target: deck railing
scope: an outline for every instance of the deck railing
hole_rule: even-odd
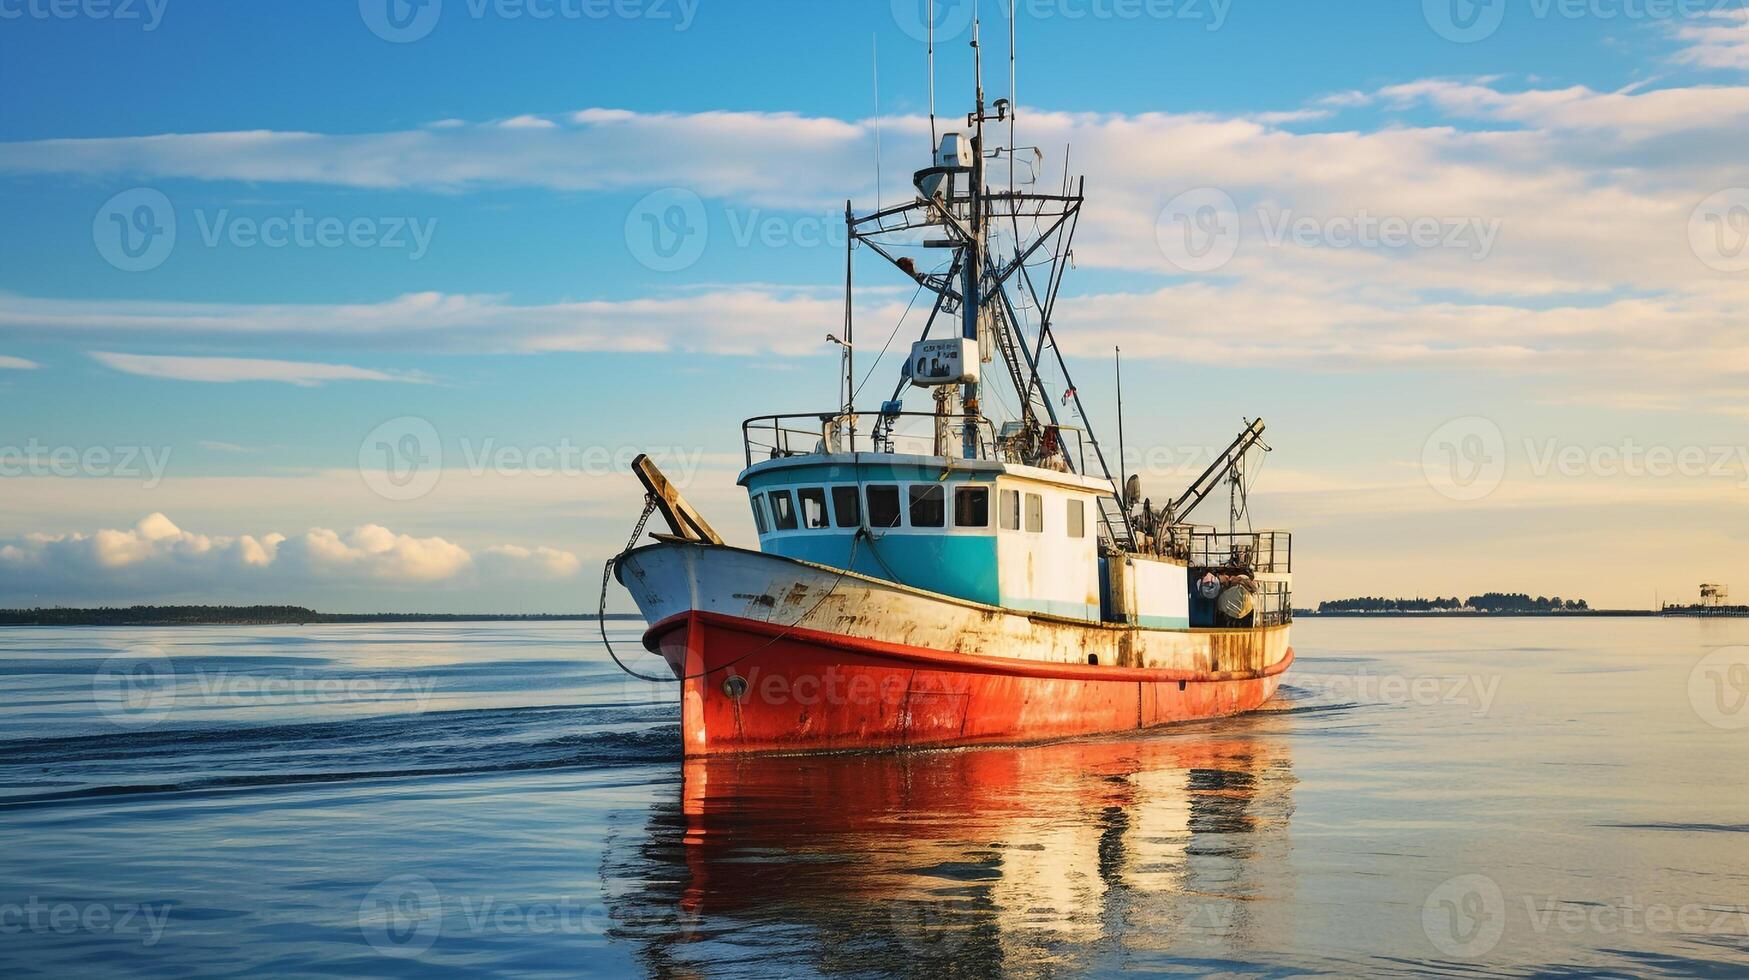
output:
[[[1292,622],[1293,617],[1291,588],[1287,582],[1275,581],[1265,581],[1257,583],[1258,589],[1255,600],[1256,606],[1253,623],[1258,626],[1270,626],[1283,625]]]
[[[1226,568],[1242,568],[1262,574],[1292,573],[1292,537],[1290,533],[1279,531],[1234,533],[1199,532],[1189,535],[1187,559],[1193,567]]]
[[[975,427],[978,458],[1018,464],[1029,463],[1021,446],[1000,438],[993,422],[982,416],[905,412],[849,416],[841,413],[792,414],[752,418],[743,423],[745,459],[748,466],[760,461],[826,453],[864,452],[959,458],[963,456],[965,431],[968,421]],[[1080,430],[1068,427],[1051,427],[1057,441],[1063,456],[1075,461],[1076,471],[1086,473],[1086,442]]]

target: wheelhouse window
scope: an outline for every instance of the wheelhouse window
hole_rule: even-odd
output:
[[[830,488],[837,526],[841,528],[856,528],[861,526],[861,512],[858,488],[854,486],[839,486]]]
[[[954,523],[958,528],[987,528],[989,524],[989,487],[961,487],[955,491]]]
[[[901,526],[901,513],[899,489],[896,485],[871,485],[866,488],[868,520],[870,526],[876,528],[896,528]]]
[[[761,535],[768,533],[769,527],[766,515],[765,497],[761,494],[756,494],[751,499],[753,514],[757,532]]]
[[[909,486],[910,523],[913,528],[939,528],[945,526],[945,488],[939,484]]]
[[[1000,490],[999,495],[999,519],[1000,527],[1004,530],[1018,530],[1020,526],[1021,509],[1019,492],[1014,490]]]
[[[1086,535],[1086,522],[1085,501],[1078,499],[1069,499],[1067,506],[1067,533],[1070,538],[1083,539]]]
[[[809,529],[822,529],[830,527],[824,488],[806,488],[798,491],[800,514],[802,527]]]
[[[796,513],[790,491],[772,491],[769,496],[774,526],[777,531],[789,531],[796,530],[798,525]]]
[[[1042,495],[1029,493],[1025,497],[1025,530],[1030,533],[1041,533],[1044,528]]]

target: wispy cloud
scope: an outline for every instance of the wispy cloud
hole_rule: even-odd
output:
[[[347,135],[264,130],[137,137],[53,140],[0,144],[0,174],[127,175],[143,178],[299,183],[367,188],[460,189],[511,186],[588,190],[681,185],[708,195],[748,195],[775,204],[842,199],[844,174],[862,172],[871,129],[856,123],[787,113],[725,112],[679,114],[586,110],[566,117],[564,125],[537,116],[518,116],[503,122],[458,124],[453,120],[415,130]],[[926,134],[927,122],[913,119],[909,125]]]
[[[314,387],[337,381],[367,381],[413,383],[429,383],[428,379],[412,373],[387,372],[344,365],[264,359],[143,355],[96,351],[89,356],[116,371],[152,378],[210,383],[265,382],[287,383],[303,387]]]
[[[1714,10],[1710,19],[1698,25],[1685,23],[1677,29],[1677,37],[1687,45],[1677,55],[1677,61],[1707,68],[1749,70],[1749,10]]]
[[[1734,388],[1749,376],[1749,329],[1739,312],[1749,301],[1749,283],[1725,281],[1656,296],[1630,296],[1590,304],[1429,301],[1417,290],[1380,286],[1362,289],[1345,277],[1263,271],[1135,291],[1087,294],[1064,298],[1059,316],[1075,325],[1059,338],[1067,354],[1092,356],[1118,344],[1139,359],[1152,355],[1211,365],[1285,366],[1342,371],[1415,367],[1455,371],[1536,372],[1549,376],[1552,395],[1565,385],[1581,393],[1606,383],[1618,396],[1677,397],[1692,407],[1735,404]],[[421,295],[366,305],[262,306],[0,298],[0,329],[110,339],[144,335],[193,343],[244,346],[301,343],[357,344],[362,336],[377,348],[405,353],[666,352],[802,355],[819,353],[821,338],[843,320],[838,299],[770,287],[615,302],[521,305],[497,297]],[[313,385],[331,380],[418,380],[345,366],[224,358],[96,354],[105,364],[151,376],[210,381],[267,380]],[[857,311],[868,322],[897,322],[906,307],[895,300],[875,300]]]
[[[503,121],[498,125],[507,129],[556,129],[558,124],[548,119],[538,116],[524,114]]]
[[[1649,139],[1680,132],[1715,131],[1742,126],[1749,117],[1749,87],[1678,87],[1646,91],[1637,86],[1613,92],[1599,92],[1581,85],[1557,90],[1507,91],[1485,83],[1442,80],[1425,80],[1383,88],[1376,94],[1399,105],[1425,101],[1454,116],[1525,124],[1546,131],[1603,131],[1622,138]]]
[[[35,362],[22,358],[0,355],[0,370],[32,370],[37,369],[41,366]]]
[[[842,320],[841,301],[811,288],[756,287],[723,289],[647,299],[524,305],[503,297],[427,293],[407,295],[372,304],[243,304],[37,299],[0,294],[0,332],[119,341],[190,342],[216,339],[235,346],[325,343],[382,350],[515,353],[553,351],[690,352],[731,354],[818,353],[825,333]],[[148,376],[207,381],[267,380],[306,384],[343,380],[424,381],[424,377],[345,366],[269,360],[95,353],[91,356],[114,368]],[[884,301],[869,314],[898,318],[905,306]]]

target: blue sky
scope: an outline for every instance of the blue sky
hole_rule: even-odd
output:
[[[904,28],[919,12],[902,4],[445,1],[412,16],[417,39],[385,40],[383,3],[187,2],[113,4],[0,0],[0,79],[14,95],[0,121],[0,480],[0,603],[284,599],[343,609],[577,610],[593,604],[591,577],[636,515],[638,493],[608,465],[551,476],[467,464],[487,450],[669,448],[699,500],[737,535],[747,531],[733,484],[740,418],[830,404],[842,199],[874,202],[876,133],[889,203],[927,150],[922,46]],[[1020,4],[1020,134],[1059,176],[1066,141],[1091,198],[1060,325],[1096,422],[1109,432],[1109,348],[1121,342],[1130,358],[1130,440],[1158,498],[1201,467],[1186,461],[1263,414],[1277,447],[1258,487],[1259,520],[1301,531],[1302,597],[1521,589],[1631,605],[1748,569],[1741,544],[1745,275],[1732,250],[1749,205],[1742,168],[1749,33],[1736,2],[1195,2],[1044,0]],[[405,418],[429,422],[441,447],[443,480],[413,500],[375,491],[359,469],[380,425]],[[1219,269],[1184,269],[1159,237],[1183,192],[1214,187],[1231,199],[1245,242]],[[709,238],[681,269],[652,260],[637,224],[653,195],[681,193],[701,207]],[[1497,487],[1475,499],[1427,472],[1453,422],[1507,459]],[[1432,221],[1486,249],[1341,245],[1331,227],[1366,215]],[[175,245],[134,272],[114,246],[146,192],[175,220]],[[863,329],[884,337],[909,293],[865,254]],[[964,112],[970,65],[962,31],[941,41],[938,99],[944,120]],[[49,466],[45,454],[131,448],[168,454],[161,475],[116,474],[114,463]],[[1006,95],[1005,7],[983,4],[987,87]],[[1269,241],[1277,221],[1310,217],[1311,241]],[[271,248],[258,233],[302,221],[311,237]],[[1649,446],[1691,464],[1618,465]],[[970,7],[943,4],[937,16],[955,32]]]

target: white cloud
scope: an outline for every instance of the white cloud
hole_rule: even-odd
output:
[[[1749,87],[1681,87],[1645,91],[1636,86],[1614,92],[1598,92],[1580,85],[1558,90],[1504,91],[1482,83],[1441,80],[1425,80],[1382,88],[1378,95],[1398,105],[1428,102],[1452,116],[1518,123],[1549,131],[1604,131],[1631,139],[1655,138],[1677,132],[1700,130],[1722,131],[1740,127],[1749,116]]]
[[[1707,68],[1749,70],[1749,10],[1714,10],[1710,21],[1699,25],[1685,24],[1676,29],[1677,37],[1688,44],[1677,56],[1677,61]]]
[[[541,581],[570,578],[581,566],[571,553],[543,547],[491,546],[476,554],[442,537],[416,537],[368,523],[345,533],[318,527],[296,534],[206,535],[182,529],[162,513],[153,513],[129,528],[55,534],[31,533],[0,542],[0,596],[62,591],[147,598],[217,589],[252,589],[262,596],[349,584],[394,590],[422,586],[468,586],[500,580]]]
[[[773,287],[739,287],[646,299],[519,305],[499,296],[416,293],[375,304],[267,305],[34,299],[0,293],[0,332],[26,332],[63,338],[74,336],[129,341],[178,342],[221,340],[234,344],[323,343],[401,350],[468,352],[610,351],[633,352],[681,351],[730,354],[817,353],[825,333],[842,322],[842,301],[825,290]],[[308,385],[333,380],[423,381],[423,377],[335,365],[225,358],[171,357],[94,353],[104,364],[133,373],[207,381],[274,380]],[[904,306],[883,303],[868,315],[899,317]]]
[[[492,569],[495,577],[507,579],[532,578],[547,579],[572,577],[581,569],[581,560],[572,553],[544,546],[531,549],[519,546],[507,545],[487,548],[480,557],[481,568]]]
[[[153,378],[214,383],[229,383],[254,381],[287,383],[303,387],[314,387],[330,381],[376,381],[425,383],[425,379],[414,374],[386,372],[343,365],[259,359],[141,355],[95,351],[89,356],[108,367],[124,373]]]
[[[412,130],[357,134],[251,131],[0,143],[0,173],[304,183],[355,187],[444,189],[501,186],[537,186],[566,190],[609,190],[684,186],[706,196],[733,197],[774,206],[811,207],[871,191],[873,135],[877,124],[890,147],[924,147],[928,125],[924,117],[844,120],[780,112],[653,113],[590,107],[556,120],[528,114],[486,124],[447,119]],[[1687,129],[1733,133],[1749,110],[1749,87],[1675,87],[1602,93],[1580,86],[1556,90],[1504,91],[1491,81],[1422,80],[1367,93],[1354,91],[1325,96],[1313,105],[1232,115],[1146,113],[1133,115],[1028,111],[1023,124],[1027,141],[1050,147],[1073,142],[1078,167],[1086,167],[1094,187],[1114,177],[1144,174],[1166,181],[1183,170],[1230,163],[1220,151],[1262,141],[1282,148],[1326,146],[1335,135],[1359,147],[1421,145],[1433,150],[1468,144],[1486,150],[1485,134],[1459,133],[1436,127],[1390,127],[1371,134],[1289,133],[1279,126],[1323,118],[1327,109],[1376,103],[1401,106],[1426,102],[1457,118],[1512,122],[1558,132],[1602,129],[1643,138]],[[1721,20],[1718,27],[1693,28],[1695,40],[1734,51],[1745,29],[1740,20]],[[1372,165],[1371,153],[1351,158],[1320,156],[1316,162],[1337,170]],[[1269,156],[1237,156],[1246,171],[1269,167]],[[902,176],[889,192],[904,192]]]
[[[498,124],[504,129],[557,129],[557,124],[550,120],[537,116],[524,114],[505,120]]]
[[[315,528],[284,544],[288,560],[317,574],[340,575],[369,580],[414,583],[431,583],[453,578],[469,567],[473,559],[467,550],[442,538],[419,539],[393,532],[379,525],[364,525],[345,535],[329,529]]]
[[[1365,270],[1343,275],[1269,268],[1263,263],[1243,274],[1141,290],[1063,297],[1059,341],[1070,355],[1097,356],[1118,344],[1137,358],[1156,356],[1209,365],[1289,366],[1323,370],[1416,367],[1453,370],[1541,372],[1551,377],[1550,394],[1565,384],[1582,393],[1605,383],[1619,397],[1674,395],[1691,407],[1725,409],[1741,402],[1733,392],[1749,374],[1749,326],[1739,314],[1749,299],[1749,282],[1720,281],[1650,296],[1631,296],[1590,303],[1430,300],[1415,289],[1391,284],[1383,262],[1376,274],[1384,285],[1363,284]],[[179,339],[205,343],[354,342],[362,333],[388,349],[517,353],[619,351],[805,355],[819,352],[819,338],[841,325],[841,301],[804,291],[781,291],[769,287],[642,300],[523,306],[492,297],[425,295],[368,306],[253,307],[222,305],[22,300],[0,296],[0,326],[63,333],[150,334],[171,321]],[[904,304],[878,300],[858,310],[861,322],[894,323]]]
[[[1484,297],[1684,289],[1703,271],[1687,248],[1687,223],[1695,204],[1716,190],[1741,185],[1740,134],[1749,123],[1749,86],[1635,87],[1607,93],[1584,88],[1509,90],[1496,80],[1433,80],[1328,96],[1324,105],[1378,104],[1388,110],[1430,107],[1465,126],[1385,124],[1370,131],[1289,131],[1317,108],[1233,115],[1027,112],[1022,141],[1049,147],[1073,145],[1075,169],[1087,171],[1090,196],[1077,255],[1078,265],[1176,275],[1155,242],[1161,206],[1184,189],[1218,186],[1237,200],[1255,237],[1258,211],[1316,218],[1360,215],[1498,221],[1498,245],[1485,262],[1448,248],[1390,252],[1288,246],[1247,250],[1221,275],[1247,278],[1274,291],[1288,281],[1341,282],[1351,289],[1437,290]],[[871,199],[873,124],[784,113],[644,113],[588,108],[547,129],[473,123],[449,129],[354,135],[262,132],[0,143],[0,172],[316,183],[342,186],[449,188],[516,186],[632,191],[678,185],[729,207],[824,211],[850,195]],[[553,311],[552,330],[560,335],[596,334],[632,348],[634,332],[601,325],[596,314],[625,315],[630,308],[581,303]],[[421,294],[402,298],[462,330],[492,299]],[[881,119],[889,146],[922,149],[928,124],[919,117]],[[178,321],[176,304],[165,304],[157,328],[172,333],[201,326]],[[1039,180],[1053,186],[1061,155],[1046,160]],[[361,306],[359,327],[368,342],[375,308]],[[889,176],[886,201],[906,193],[902,177]],[[602,230],[607,247],[624,248],[618,227]],[[736,248],[728,234],[716,234],[707,248]],[[732,289],[716,296],[733,316]],[[745,325],[760,344],[771,330]]]
[[[1357,90],[1350,90],[1326,95],[1316,100],[1317,105],[1335,108],[1353,108],[1366,106],[1372,104],[1374,100],[1371,94]]]
[[[447,189],[486,186],[537,186],[571,191],[681,185],[707,195],[750,195],[772,204],[842,201],[845,174],[873,174],[867,161],[872,129],[860,124],[788,113],[710,112],[686,115],[593,109],[571,114],[565,126],[529,115],[498,123],[437,124],[416,130],[344,135],[266,130],[90,139],[61,139],[0,144],[0,174],[131,175],[143,178],[307,183],[350,187]],[[926,120],[888,121],[889,133],[906,127],[927,133]]]
[[[0,370],[33,370],[39,368],[38,363],[22,358],[0,355]]]

